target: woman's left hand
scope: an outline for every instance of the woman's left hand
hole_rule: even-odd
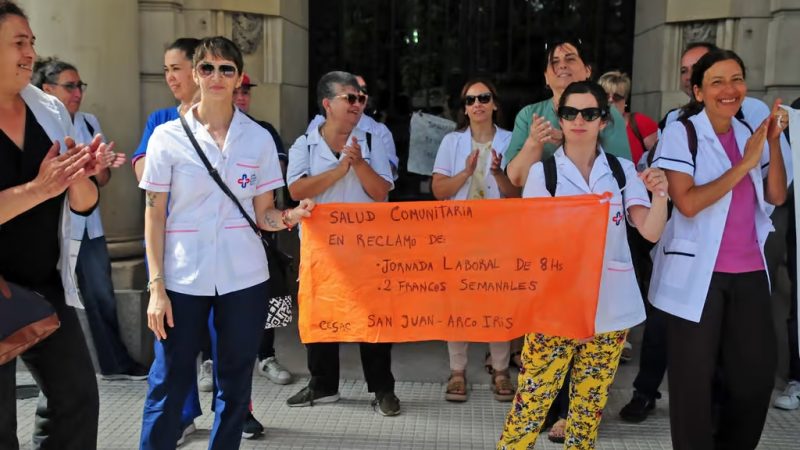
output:
[[[780,139],[780,134],[788,125],[788,112],[782,108],[780,106],[782,102],[780,98],[779,98],[774,101],[769,120],[769,123],[767,133],[767,140],[768,142]]]
[[[315,206],[315,202],[310,199],[304,199],[299,202],[299,205],[290,211],[287,215],[287,217],[292,224],[295,225],[300,222],[302,218],[309,217],[311,216],[311,212]]]
[[[491,150],[492,155],[492,159],[490,168],[490,172],[494,175],[502,174],[502,165],[501,167],[502,159],[503,154],[498,154],[495,149]]]
[[[648,191],[660,197],[666,197],[668,192],[668,181],[665,172],[661,169],[650,167],[638,174],[640,178],[644,183]]]

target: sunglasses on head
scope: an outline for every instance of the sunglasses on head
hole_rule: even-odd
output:
[[[622,95],[617,93],[613,93],[612,95],[611,93],[611,100],[612,98],[613,102],[617,102],[622,101],[626,99],[626,97]]]
[[[351,94],[342,94],[334,96],[333,98],[342,98],[346,100],[350,105],[354,105],[357,102],[363,105],[366,101],[366,95],[362,94],[355,94],[349,93]]]
[[[474,104],[476,100],[481,104],[485,104],[489,103],[492,99],[492,95],[490,92],[488,92],[477,95],[465,95],[465,103],[468,107]]]
[[[200,76],[204,78],[211,76],[215,70],[222,76],[226,78],[232,78],[236,76],[237,72],[236,66],[228,64],[221,64],[217,66],[213,64],[209,63],[202,63],[197,66],[197,71]]]
[[[557,115],[562,119],[569,121],[575,120],[579,114],[582,116],[583,120],[590,122],[606,116],[606,111],[597,107],[593,107],[581,109],[567,106],[558,107]]]

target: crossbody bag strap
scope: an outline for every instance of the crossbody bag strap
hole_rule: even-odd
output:
[[[210,175],[225,194],[232,200],[255,233],[261,238],[265,245],[268,245],[267,241],[263,238],[261,230],[245,210],[239,201],[224,182],[221,178],[218,172],[212,165],[200,147],[196,139],[190,129],[183,115],[181,115],[180,120],[183,128],[197,153]]]

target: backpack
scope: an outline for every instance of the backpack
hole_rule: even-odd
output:
[[[692,159],[693,175],[696,167],[696,161],[698,142],[696,129],[692,121],[687,117],[682,117],[677,120],[683,125],[686,130],[689,150]],[[753,134],[754,130],[745,119],[741,109],[739,109],[736,114],[735,117],[738,121],[747,127],[749,131]],[[671,207],[670,212],[671,214]]]

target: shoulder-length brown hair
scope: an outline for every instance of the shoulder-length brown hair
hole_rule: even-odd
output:
[[[492,121],[495,125],[502,120],[502,111],[495,85],[490,80],[481,77],[477,77],[467,81],[461,91],[459,102],[459,108],[457,118],[457,131],[464,131],[470,125],[469,118],[466,114],[465,111],[466,106],[465,99],[467,91],[474,85],[480,83],[484,84],[492,95],[492,100],[497,108],[492,114]]]

